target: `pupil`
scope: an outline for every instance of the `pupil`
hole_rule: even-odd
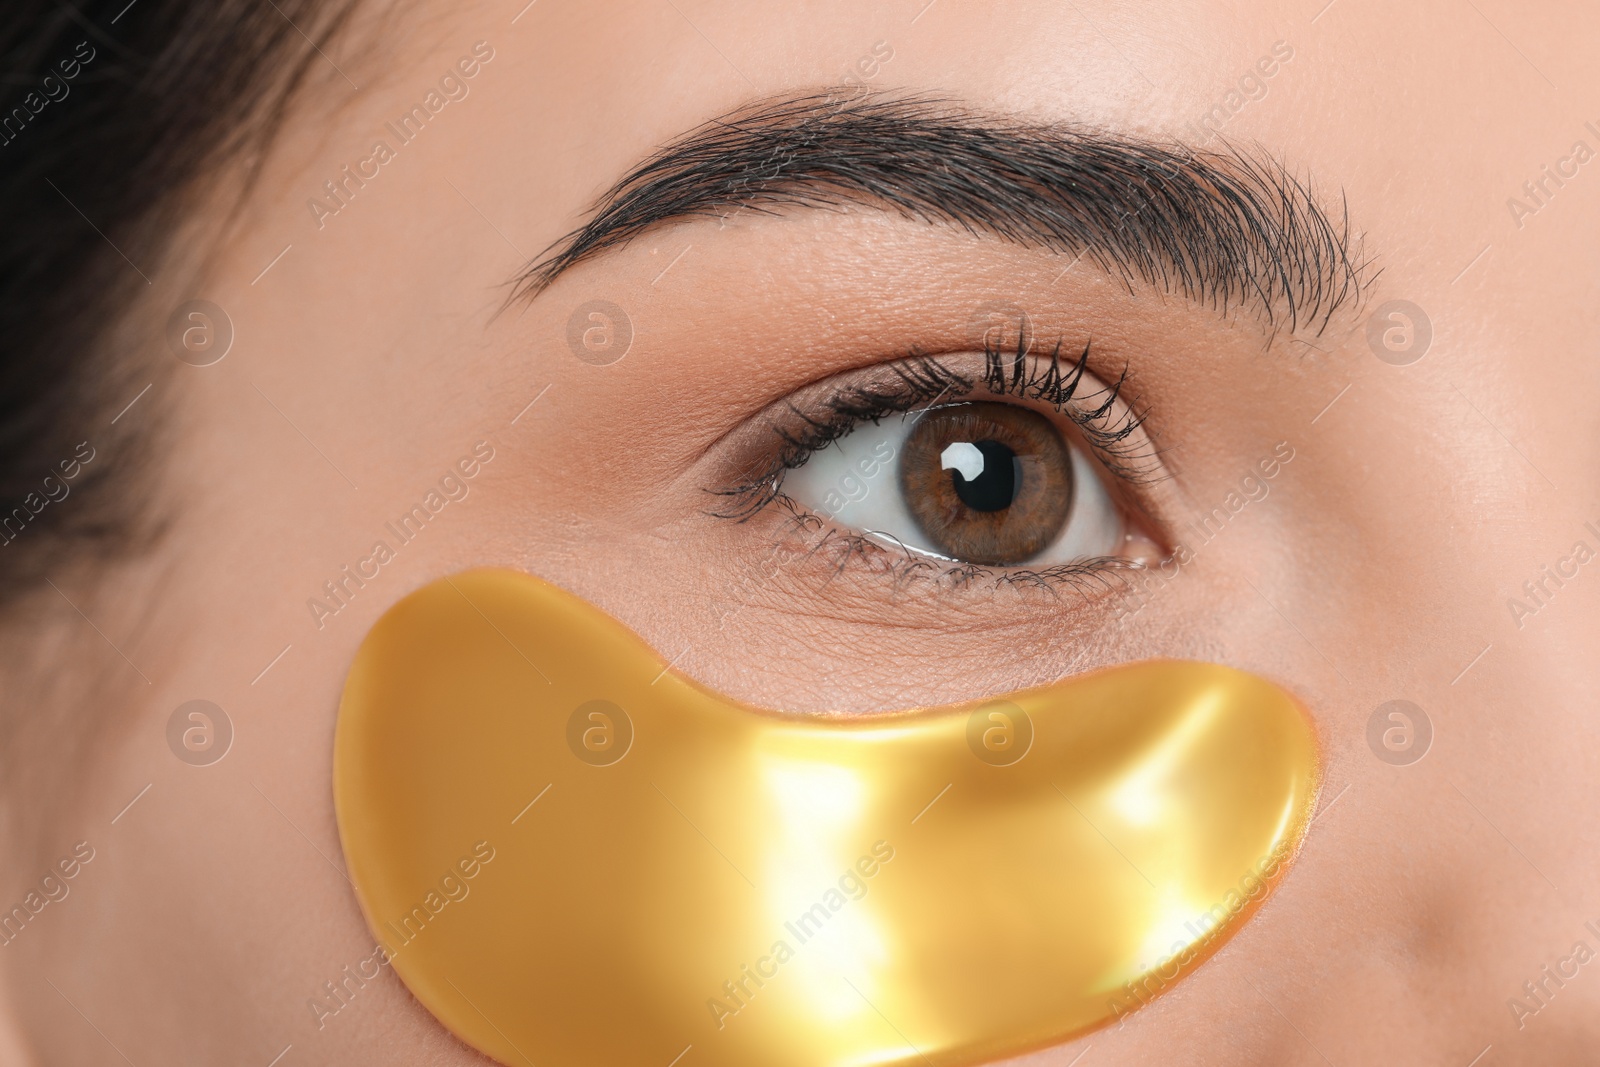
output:
[[[964,442],[950,446],[942,458],[945,468],[951,469],[955,493],[962,503],[976,512],[995,512],[1008,508],[1016,498],[1020,480],[1016,452],[999,441],[984,440],[971,443]]]

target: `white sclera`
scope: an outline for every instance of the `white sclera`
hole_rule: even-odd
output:
[[[806,464],[785,474],[782,491],[811,513],[893,546],[902,546],[918,554],[943,560],[951,559],[928,545],[901,492],[898,463],[919,414],[910,414],[862,425],[813,455]],[[1056,540],[1022,566],[1048,566],[1117,554],[1123,537],[1123,520],[1093,463],[1082,448],[1068,441],[1076,492],[1067,518]],[[972,444],[951,444],[940,456],[945,469],[954,467],[970,479],[983,471],[983,454]]]

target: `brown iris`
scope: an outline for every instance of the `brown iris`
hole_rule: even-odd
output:
[[[1026,562],[1056,540],[1067,518],[1074,494],[1074,476],[1069,448],[1051,421],[1037,412],[1010,404],[975,402],[932,409],[921,415],[905,444],[898,471],[906,505],[936,553],[984,565],[1008,565]]]

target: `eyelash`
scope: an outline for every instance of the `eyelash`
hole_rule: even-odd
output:
[[[881,385],[846,385],[820,401],[826,411],[812,415],[791,401],[787,406],[789,422],[772,427],[780,445],[751,474],[726,487],[707,490],[725,502],[709,514],[745,523],[776,503],[788,513],[790,530],[817,530],[829,524],[781,492],[784,474],[807,463],[813,455],[865,423],[871,423],[977,393],[1042,402],[1075,425],[1089,448],[1113,475],[1132,486],[1151,480],[1156,470],[1154,453],[1145,449],[1139,431],[1147,414],[1130,403],[1112,418],[1129,376],[1125,367],[1112,383],[1090,395],[1091,407],[1078,402],[1093,343],[1089,342],[1076,359],[1062,359],[1063,342],[1058,339],[1048,357],[1031,356],[1032,341],[1023,323],[1014,347],[985,344],[983,374],[977,380],[951,370],[941,360],[912,351],[893,370],[895,381]],[[837,553],[836,574],[855,560],[871,558],[891,569],[898,585],[914,578],[932,578],[961,587],[989,577],[998,585],[1098,587],[1109,586],[1110,571],[1131,566],[1126,560],[1111,558],[1084,560],[1035,569],[1017,568],[998,569],[974,564],[949,565],[888,550],[876,541],[835,528],[809,549],[814,555],[828,545]]]

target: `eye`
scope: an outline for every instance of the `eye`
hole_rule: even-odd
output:
[[[784,476],[782,493],[809,511],[883,543],[941,559],[986,566],[1052,565],[1115,556],[1125,541],[1124,518],[1082,447],[1069,441],[1055,418],[1020,404],[976,400],[946,405],[862,424],[841,435]]]
[[[829,589],[866,590],[853,582],[834,584],[843,571],[857,572],[892,595],[929,580],[941,592],[978,595],[986,588],[1047,592],[1071,588],[1091,598],[1120,586],[1109,578],[1115,569],[1148,567],[1168,555],[1162,520],[1172,503],[1161,489],[1165,470],[1145,421],[1148,408],[1129,392],[1131,373],[1119,356],[1099,356],[1100,368],[1123,366],[1108,379],[1090,368],[1090,345],[1063,357],[1064,341],[1037,352],[1023,322],[1012,345],[986,337],[985,349],[932,356],[917,352],[815,381],[772,403],[728,437],[707,490],[717,501],[707,514],[745,524],[777,503],[780,518],[756,524],[773,536],[761,566],[780,558],[799,575],[810,560]]]

